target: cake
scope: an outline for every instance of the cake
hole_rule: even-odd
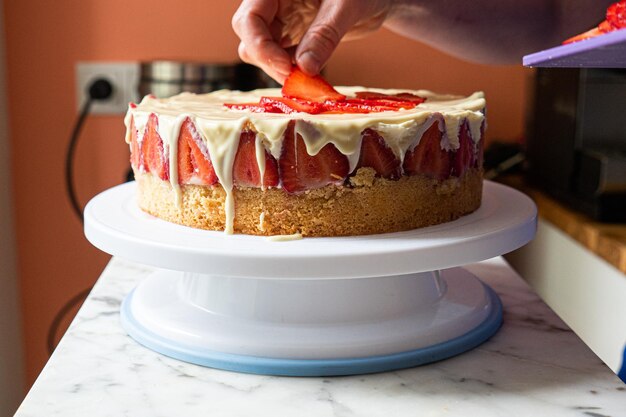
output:
[[[307,92],[307,100],[289,96],[277,89],[264,89],[247,92],[223,90],[201,95],[186,93],[162,100],[148,95],[138,104],[131,104],[125,120],[140,208],[149,214],[168,221],[196,228],[254,235],[344,236],[396,232],[448,222],[474,211],[480,206],[482,191],[482,157],[485,99],[481,92],[465,97],[440,95],[427,91],[369,89],[361,87],[336,87],[337,97],[317,97]]]

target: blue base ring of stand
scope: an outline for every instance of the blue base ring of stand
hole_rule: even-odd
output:
[[[479,325],[465,334],[444,342],[423,348],[394,354],[360,358],[322,359],[309,360],[268,358],[231,354],[204,350],[190,349],[158,336],[137,322],[131,314],[130,305],[134,291],[125,298],[121,308],[121,319],[124,327],[132,338],[149,349],[170,357],[198,365],[225,370],[254,374],[284,376],[332,376],[366,374],[409,368],[445,359],[475,348],[496,333],[502,322],[502,304],[497,294],[485,284],[492,306],[491,314]]]

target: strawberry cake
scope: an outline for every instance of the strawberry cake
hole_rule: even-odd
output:
[[[247,92],[223,90],[201,95],[185,93],[163,100],[148,95],[138,104],[131,104],[125,120],[132,165],[138,186],[138,201],[141,209],[159,218],[195,228],[256,235],[346,236],[402,231],[451,221],[480,207],[482,191],[482,156],[485,100],[481,92],[466,97],[438,95],[427,91],[388,90],[330,86],[320,77],[309,77],[294,69],[282,90],[264,89]]]

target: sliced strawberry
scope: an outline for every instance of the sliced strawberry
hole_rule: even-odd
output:
[[[129,129],[130,139],[130,162],[133,169],[138,170],[142,170],[142,156],[138,142],[138,133],[136,128],[134,124],[134,120],[135,119],[131,118]]]
[[[443,134],[439,129],[438,123],[434,123],[431,127],[424,132],[418,145],[412,150],[407,151],[403,164],[404,172],[408,175],[422,174],[437,179],[444,179],[450,177],[451,165],[451,158],[450,153],[440,147]]]
[[[342,101],[330,102],[325,102],[325,113],[366,113],[388,111],[395,111],[402,107],[394,102],[384,102],[381,100],[348,99],[347,99]],[[408,107],[415,107],[409,103]]]
[[[324,107],[321,103],[311,102],[303,100],[280,97],[262,97],[260,100],[260,105],[264,107],[269,112],[273,112],[289,114],[296,112],[305,112],[311,114],[317,114],[323,111]]]
[[[364,113],[388,111],[413,108],[426,99],[407,92],[390,95],[382,93],[370,92],[356,92],[357,97],[348,99],[337,91],[319,75],[312,78],[294,66],[282,89],[282,97],[262,97],[259,103],[227,103],[223,105],[230,109],[257,112],[265,112],[290,114],[296,112],[305,112],[310,114],[329,113]]]
[[[417,104],[413,102],[409,101],[394,100],[386,99],[368,99],[357,98],[353,99],[347,99],[344,101],[360,104],[367,106],[376,107],[382,107],[386,108],[389,107],[395,109],[410,109],[415,108]]]
[[[474,146],[469,129],[469,125],[466,120],[460,125],[459,138],[460,147],[453,153],[452,175],[454,176],[461,177],[470,167],[474,165]]]
[[[244,130],[241,134],[233,166],[233,180],[235,185],[250,187],[274,187],[278,185],[279,181],[277,162],[267,150],[265,152],[265,169],[262,182],[256,154],[256,137],[255,133],[249,130]]]
[[[563,44],[568,44],[584,40],[598,36],[603,34],[606,33],[600,30],[600,29],[596,27],[588,31],[575,36],[568,39],[563,42]]]
[[[416,105],[424,102],[426,99],[417,95],[407,92],[399,93],[391,95],[383,93],[368,91],[362,91],[354,93],[357,98],[373,100],[383,100],[414,103]]]
[[[153,114],[149,118],[148,122],[146,126],[144,136],[142,140],[141,147],[143,157],[144,167],[146,171],[157,175],[161,180],[169,180],[169,163],[164,156],[163,142],[157,131],[158,123],[157,115]]]
[[[179,184],[211,185],[217,183],[218,179],[211,161],[207,147],[202,141],[192,121],[188,117],[182,124],[178,141],[178,180]]]
[[[349,173],[349,164],[347,158],[332,144],[327,144],[315,155],[309,155],[304,141],[301,136],[295,134],[293,122],[286,128],[279,165],[279,171],[282,182],[282,187],[289,193],[299,193],[304,191],[323,187],[329,184],[342,184]]]
[[[411,93],[405,92],[401,92],[403,93],[398,93],[391,96],[401,101],[409,101],[418,104],[422,103],[426,101],[426,98]]]
[[[616,29],[606,20],[605,20],[599,24],[597,28],[600,32],[605,33],[611,32],[612,31]]]
[[[310,76],[303,72],[295,65],[285,81],[282,90],[282,96],[290,98],[295,98],[315,102],[322,103],[329,100],[344,100],[345,96],[336,91],[326,80],[319,75],[314,76]]]
[[[237,110],[243,110],[258,113],[272,112],[264,106],[259,103],[224,103],[224,106],[230,109]]]
[[[606,21],[615,29],[619,29],[626,28],[626,0],[621,1],[617,2],[608,7],[606,17]]]
[[[386,144],[384,140],[378,133],[371,129],[366,129],[363,133],[361,148],[357,169],[363,167],[369,167],[374,169],[379,176],[390,179],[398,179],[402,174],[400,161]]]
[[[290,114],[296,112],[305,112],[311,114],[325,113],[329,114],[346,113],[366,113],[388,111],[414,108],[426,99],[407,92],[390,95],[382,93],[362,91],[356,93],[357,97],[348,99],[337,91],[320,76],[310,77],[295,66],[286,80],[282,90],[283,97],[262,97],[259,103],[227,103],[223,105],[230,109],[257,112],[266,112]]]
[[[562,43],[567,44],[591,38],[620,29],[626,28],[626,0],[622,0],[613,4],[607,8],[606,19],[600,23],[597,27],[568,39]]]

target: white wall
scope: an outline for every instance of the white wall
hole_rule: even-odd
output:
[[[17,277],[15,263],[15,243],[13,225],[11,174],[9,151],[8,123],[6,93],[6,78],[3,0],[0,0],[0,416],[8,416],[12,415],[22,399],[24,378],[23,373],[22,338],[19,310],[19,300],[17,286]]]

